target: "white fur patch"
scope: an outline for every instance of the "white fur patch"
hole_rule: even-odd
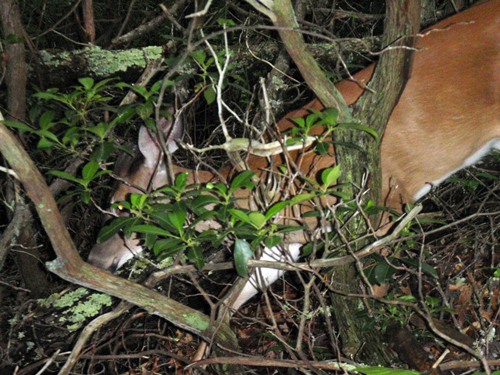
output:
[[[472,165],[476,163],[483,157],[487,154],[494,149],[500,150],[500,138],[495,138],[486,143],[483,147],[467,158],[463,164],[459,167],[451,171],[440,178],[431,182],[427,184],[419,190],[417,194],[415,194],[414,199],[416,201],[423,197],[430,191],[432,187],[437,186],[453,174],[462,169]]]

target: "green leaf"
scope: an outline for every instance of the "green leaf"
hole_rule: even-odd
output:
[[[401,295],[403,296],[399,296],[396,300],[402,302],[409,303],[413,303],[417,302],[417,298],[411,295]]]
[[[135,232],[147,234],[153,234],[166,237],[177,238],[177,237],[170,232],[168,231],[153,225],[147,224],[142,224],[138,225],[134,225],[128,229],[132,232]]]
[[[256,228],[257,229],[261,229],[266,223],[266,218],[262,213],[258,212],[251,212],[248,216],[250,220],[250,224]]]
[[[324,120],[325,124],[332,125],[336,124],[337,121],[339,116],[339,112],[338,109],[334,108],[326,108],[321,112],[320,117]]]
[[[217,214],[217,212],[213,211],[206,211],[204,212],[199,214],[196,218],[191,224],[190,226],[191,228],[201,222],[210,227],[215,223],[215,225],[219,224],[214,220],[214,218]],[[209,221],[213,221],[210,224]]]
[[[206,87],[203,93],[204,98],[207,104],[208,105],[212,104],[216,99],[216,92],[213,87],[212,85]]]
[[[116,125],[119,124],[127,122],[131,117],[135,115],[136,111],[135,107],[130,106],[128,106],[124,108],[120,108],[118,113],[116,117],[110,123],[111,127]]]
[[[264,239],[264,243],[266,247],[271,248],[276,246],[282,243],[283,242],[283,238],[281,236],[277,235],[274,235],[272,236],[267,237]]]
[[[382,284],[386,283],[391,280],[392,276],[395,274],[396,270],[386,262],[384,261],[380,261],[375,267],[375,268],[373,272],[373,276],[375,280],[378,284]]]
[[[96,135],[101,139],[105,139],[104,138],[106,135],[111,126],[110,124],[102,122],[101,122],[96,125],[92,127],[87,127],[87,130],[92,133]]]
[[[9,127],[17,129],[21,134],[25,132],[32,133],[34,130],[29,126],[21,122],[13,121],[6,121],[6,120],[2,122]]]
[[[104,142],[100,144],[99,144],[89,157],[90,159],[99,163],[106,161],[114,150],[114,144],[110,142]]]
[[[193,51],[190,55],[193,58],[201,65],[204,65],[204,63],[206,59],[206,53],[201,49]]]
[[[318,142],[315,147],[316,152],[320,154],[322,156],[324,156],[328,154],[330,147],[331,144],[328,142]]]
[[[36,130],[36,134],[40,136],[40,137],[44,137],[56,143],[60,143],[60,142],[57,136],[53,133],[47,130],[42,129],[37,131]]]
[[[50,141],[46,138],[42,138],[38,141],[37,146],[37,148],[40,149],[48,149],[54,147],[55,143]]]
[[[236,26],[236,22],[231,19],[219,18],[218,17],[217,22],[220,26],[224,26],[229,27]]]
[[[230,209],[229,211],[232,216],[236,218],[245,223],[251,223],[251,221],[249,217],[244,211],[237,209]]]
[[[290,201],[290,205],[294,206],[295,205],[299,204],[305,201],[308,201],[316,197],[317,195],[313,193],[302,193],[304,194],[299,194],[294,196]]]
[[[177,174],[175,178],[175,185],[181,192],[185,190],[187,183],[187,179],[189,175],[189,173],[187,172],[183,172],[178,174]]]
[[[341,174],[340,164],[338,164],[333,167],[325,169],[322,173],[321,175],[321,179],[325,187],[327,188],[335,184],[340,176]]]
[[[283,202],[278,202],[270,207],[266,213],[265,215],[265,219],[268,220],[272,218],[286,207],[288,206],[290,202],[288,201],[281,201]]]
[[[248,275],[248,260],[252,258],[253,252],[248,242],[240,239],[235,239],[235,245],[234,256],[235,268],[239,276],[244,277]]]
[[[157,240],[157,235],[151,234],[145,234],[144,237],[144,246],[149,249],[152,249]]]
[[[171,238],[167,239],[161,239],[156,241],[153,247],[153,251],[156,256],[161,256],[163,258],[177,254],[181,250],[185,249],[185,246],[181,240],[177,238]]]
[[[220,203],[219,199],[211,195],[201,195],[196,197],[193,201],[191,205],[192,210],[198,210],[207,206],[207,205]]]
[[[57,177],[63,179],[73,182],[79,185],[83,185],[83,181],[80,179],[68,173],[63,171],[52,170],[46,173]]]
[[[245,187],[249,189],[252,189],[254,185],[252,181],[252,177],[255,175],[253,171],[248,170],[242,172],[235,176],[231,182],[229,191],[229,195],[231,195],[237,190],[243,187]]]
[[[81,192],[80,197],[83,203],[87,205],[91,202],[90,201],[91,196],[89,191],[86,190]]]
[[[413,267],[414,269],[418,269],[419,265],[420,264],[421,266],[422,271],[427,274],[436,279],[438,279],[438,274],[436,270],[433,267],[426,263],[421,263],[417,259],[403,258],[402,259],[398,259],[402,262]]]
[[[88,181],[92,180],[94,177],[99,168],[99,164],[95,161],[89,161],[82,169],[82,174],[83,180]]]
[[[94,81],[93,79],[88,77],[78,79],[78,80],[82,85],[85,89],[87,91],[91,89],[94,85]]]
[[[148,198],[148,195],[146,194],[132,193],[129,198],[133,208],[139,209],[139,210],[143,208],[145,203]]]
[[[184,222],[185,224],[187,214],[186,210],[182,209],[181,207],[177,206],[173,212],[169,213],[167,217],[173,226],[177,229],[180,234],[184,234]]]
[[[204,264],[205,264],[202,253],[202,249],[198,246],[192,246],[194,247],[190,247],[187,253],[187,256],[190,262],[192,263],[199,269],[203,268]]]
[[[132,217],[119,217],[114,219],[107,225],[102,228],[99,232],[97,240],[97,243],[102,243],[106,241],[121,230],[121,229],[129,224],[136,222],[139,219]]]

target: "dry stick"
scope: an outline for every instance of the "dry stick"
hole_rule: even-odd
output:
[[[288,360],[277,360],[267,359],[260,357],[218,357],[216,358],[212,358],[199,361],[188,366],[184,369],[188,369],[195,366],[211,365],[216,364],[237,364],[247,366],[274,367],[287,368],[296,368],[334,370],[354,371],[357,366],[355,365],[344,363],[340,363],[333,361],[318,362],[312,361]]]

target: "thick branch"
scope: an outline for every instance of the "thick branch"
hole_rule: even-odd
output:
[[[337,108],[340,112],[340,119],[347,120],[351,118],[346,102],[341,94],[327,77],[316,61],[307,49],[306,44],[301,34],[298,30],[298,26],[293,9],[292,5],[290,0],[274,0],[273,10],[275,17],[273,21],[278,30],[282,40],[290,56],[299,69],[303,78],[324,106]]]
[[[27,69],[25,60],[24,31],[18,6],[14,0],[2,0],[0,3],[0,16],[3,32],[3,39],[5,42],[5,48],[6,56],[3,57],[7,63],[6,72],[6,77],[8,109],[11,117],[21,121],[25,120],[26,104],[26,93]]]

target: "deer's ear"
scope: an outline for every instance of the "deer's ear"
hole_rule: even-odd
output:
[[[139,131],[138,144],[139,150],[144,157],[147,167],[153,167],[156,165],[161,154],[161,146],[156,134],[144,126],[141,126]],[[162,117],[159,122],[158,129],[163,133],[166,143],[167,148],[171,153],[175,152],[178,148],[176,141],[182,137],[183,133],[183,127],[180,120],[173,121]]]
[[[160,131],[162,131],[163,135],[164,135],[167,147],[170,152],[173,153],[178,149],[177,141],[181,139],[184,131],[184,127],[180,118],[179,117],[173,120],[170,120],[164,117],[162,117],[159,122],[158,127]]]
[[[161,154],[160,144],[155,134],[145,126],[141,126],[139,131],[138,142],[138,147],[140,152],[143,156],[145,160],[145,164],[147,167],[154,168],[157,164],[159,158]]]

